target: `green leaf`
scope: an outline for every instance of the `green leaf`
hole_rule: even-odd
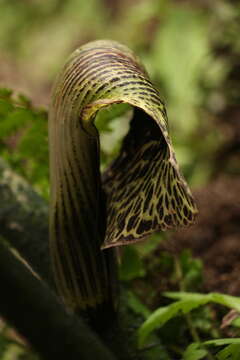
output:
[[[231,325],[236,326],[234,327],[240,328],[240,318],[238,315],[238,317],[234,319],[231,323]]]
[[[239,312],[240,312],[240,298],[235,296],[227,295],[219,293],[212,293],[211,295],[213,303],[214,302],[223,305],[236,310]]]
[[[217,360],[239,360],[240,358],[240,338],[227,338],[225,339],[219,339],[206,341],[202,343],[193,343],[189,345],[185,351],[184,351],[182,360],[197,360],[201,359],[205,357],[207,353],[207,351],[200,347],[207,346],[219,346],[228,345],[223,349],[219,351],[216,355]]]
[[[240,344],[232,344],[230,345],[229,345],[222,350],[218,352],[216,356],[218,360],[239,360],[240,358]]]
[[[189,345],[185,351],[184,351],[182,360],[198,360],[202,359],[207,355],[207,351],[206,350],[201,348],[201,344],[197,343],[193,343]]]
[[[26,178],[44,196],[48,198],[49,186],[48,162],[47,121],[47,116],[46,111],[33,108],[29,99],[20,94],[17,98],[12,96],[12,92],[4,89],[0,89],[0,129],[1,139],[0,143],[1,151],[1,156],[6,159],[15,170]]]
[[[11,102],[7,99],[0,98],[0,126],[3,120],[5,120],[5,118],[14,108]]]
[[[213,293],[205,294],[186,292],[165,292],[164,295],[170,298],[175,299],[187,300],[192,299],[201,299],[206,298],[208,302],[214,302],[236,310],[240,312],[240,298],[235,296],[227,295],[219,293]]]
[[[11,135],[16,132],[16,131],[25,127],[28,123],[33,121],[34,117],[32,112],[27,109],[23,108],[18,108],[16,107],[15,109],[7,114],[5,114],[5,116],[4,120],[0,122],[0,132],[2,137],[6,137]]]
[[[150,311],[139,299],[132,291],[128,291],[127,296],[127,303],[130,308],[136,313],[141,314],[144,318],[148,318],[149,317],[151,313]]]
[[[229,345],[225,347],[225,348],[221,350],[216,354],[216,358],[219,360],[239,360],[240,358],[240,338],[227,338],[225,339],[219,339],[206,341],[205,340],[204,345],[208,346],[212,345],[217,346]]]
[[[171,304],[165,307],[162,307],[153,312],[147,320],[143,323],[138,332],[139,336],[139,342],[140,348],[144,344],[147,337],[152,331],[163,326],[166,322],[175,317],[182,314],[187,314],[192,310],[200,306],[205,304],[210,301],[208,295],[194,294],[194,296],[191,296]]]
[[[164,292],[164,294],[163,295],[167,297],[172,299],[176,299],[188,301],[190,300],[197,301],[201,302],[202,300],[206,299],[206,301],[210,301],[211,297],[212,299],[212,295],[211,293],[209,294],[193,293],[189,292]]]
[[[165,307],[160,308],[153,312],[150,316],[142,325],[139,330],[139,343],[141,347],[143,345],[147,337],[150,333],[156,329],[161,327],[168,321],[172,318],[181,314],[185,314],[198,307],[202,305],[206,304],[210,302],[214,302],[240,311],[240,299],[233,296],[216,293],[202,294],[198,293],[176,292],[167,292],[163,294],[169,298],[176,299],[180,300]]]
[[[209,340],[204,342],[204,345],[209,345],[220,346],[232,344],[239,344],[240,346],[240,338],[222,338],[224,339],[219,339]]]
[[[13,92],[11,92],[13,91],[7,88],[0,88],[0,98],[5,98],[9,99],[11,96]]]
[[[31,102],[29,98],[22,94],[19,94],[18,99],[19,104],[24,107],[26,108],[30,108],[31,104]]]

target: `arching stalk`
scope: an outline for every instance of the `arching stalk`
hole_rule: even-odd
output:
[[[169,136],[166,110],[157,90],[150,81],[145,71],[131,51],[124,46],[112,41],[97,41],[84,46],[74,52],[64,67],[57,80],[54,90],[50,113],[49,128],[51,184],[50,235],[50,245],[56,279],[59,291],[67,305],[75,309],[95,308],[103,304],[114,307],[116,302],[116,265],[113,247],[138,241],[148,236],[155,231],[163,230],[180,225],[187,225],[192,223],[197,212],[192,196],[179,170]],[[115,103],[128,103],[134,107],[134,113],[129,132],[125,138],[119,156],[101,178],[99,167],[99,136],[93,122],[98,110]],[[100,247],[112,249],[101,250]]]

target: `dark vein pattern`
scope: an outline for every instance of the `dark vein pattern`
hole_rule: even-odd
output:
[[[162,230],[179,225],[187,225],[192,223],[197,211],[189,190],[179,171],[169,136],[166,110],[157,90],[151,83],[144,69],[132,52],[124,46],[111,41],[97,41],[83,46],[74,52],[59,75],[54,89],[50,110],[49,125],[51,189],[50,224],[50,245],[55,275],[59,291],[66,303],[74,308],[94,307],[102,303],[113,303],[115,298],[115,259],[113,249],[101,251],[100,247],[110,247],[137,241],[158,230]],[[99,137],[93,122],[97,112],[103,107],[122,102],[128,103],[134,107],[134,116],[131,122],[130,130],[125,139],[119,156],[104,175],[102,188],[99,167]]]
[[[175,164],[170,161],[170,152],[166,142],[157,124],[148,116],[139,109],[135,109],[135,114],[131,124],[130,131],[124,140],[121,152],[118,158],[106,172],[104,175],[104,186],[108,196],[108,221],[104,247],[119,245],[135,242],[148,236],[152,233],[158,230],[164,230],[181,225],[185,226],[191,224],[194,220],[196,212],[194,201],[186,185]]]

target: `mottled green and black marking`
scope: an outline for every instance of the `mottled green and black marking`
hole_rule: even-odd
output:
[[[158,230],[164,230],[181,225],[188,225],[192,223],[195,217],[196,211],[194,201],[185,182],[180,174],[173,157],[173,163],[170,159],[170,151],[165,139],[158,125],[149,116],[139,109],[135,109],[134,117],[131,122],[130,130],[123,143],[121,152],[119,156],[107,171],[104,177],[104,185],[107,193],[108,205],[108,221],[104,247],[119,245],[135,242]]]
[[[144,69],[138,60],[128,48],[112,41],[96,41],[88,44],[75,51],[66,64],[59,76],[54,89],[49,122],[51,185],[50,244],[55,273],[60,293],[70,306],[80,308],[93,307],[100,303],[113,301],[115,291],[114,286],[115,272],[113,249],[100,251],[101,246],[105,248],[135,242],[158,230],[163,230],[180,225],[187,225],[193,222],[197,211],[193,199],[187,186],[179,171],[169,136],[166,110],[157,90],[151,83]],[[102,183],[99,168],[99,136],[93,122],[98,110],[115,103],[128,103],[134,107],[134,115],[130,125],[130,130],[123,142],[120,154],[103,176]]]

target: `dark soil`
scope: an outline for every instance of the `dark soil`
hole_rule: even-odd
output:
[[[146,265],[148,269],[147,278],[135,280],[133,285],[143,302],[150,306],[151,308],[155,308],[167,301],[161,294],[165,291],[180,291],[180,281],[176,277],[173,261],[174,255],[182,254],[183,250],[190,249],[193,257],[201,260],[203,267],[202,282],[198,284],[194,283],[194,288],[189,291],[212,292],[220,292],[233,295],[240,296],[240,181],[238,177],[219,177],[218,180],[212,182],[194,193],[195,198],[198,204],[199,214],[197,218],[196,224],[188,228],[181,229],[168,235],[168,239],[162,242],[151,256],[146,259]],[[164,253],[165,258],[164,263],[160,260]],[[168,261],[166,256],[170,257]]]
[[[203,284],[194,284],[194,291],[198,290],[206,292],[221,292],[233,295],[240,296],[240,183],[239,178],[222,177],[211,183],[194,193],[195,198],[198,204],[199,214],[197,218],[196,224],[188,228],[178,230],[170,235],[168,240],[162,242],[155,252],[155,256],[147,260],[147,265],[150,269],[149,276],[149,284],[156,290],[156,295],[149,301],[149,305],[154,306],[159,304],[161,293],[165,291],[179,290],[179,281],[173,275],[173,265],[170,264],[162,268],[159,264],[159,259],[164,251],[171,255],[177,255],[186,249],[190,249],[193,257],[201,259],[203,266]],[[143,284],[140,280],[136,285],[139,289]]]
[[[229,178],[223,177],[203,188],[195,193],[195,197],[199,208],[199,214],[196,225],[186,229],[177,231],[172,237],[179,251],[186,248],[191,249],[193,256],[201,258],[204,266],[204,289],[207,291],[215,291],[222,292],[234,295],[240,295],[240,182],[239,178]]]

